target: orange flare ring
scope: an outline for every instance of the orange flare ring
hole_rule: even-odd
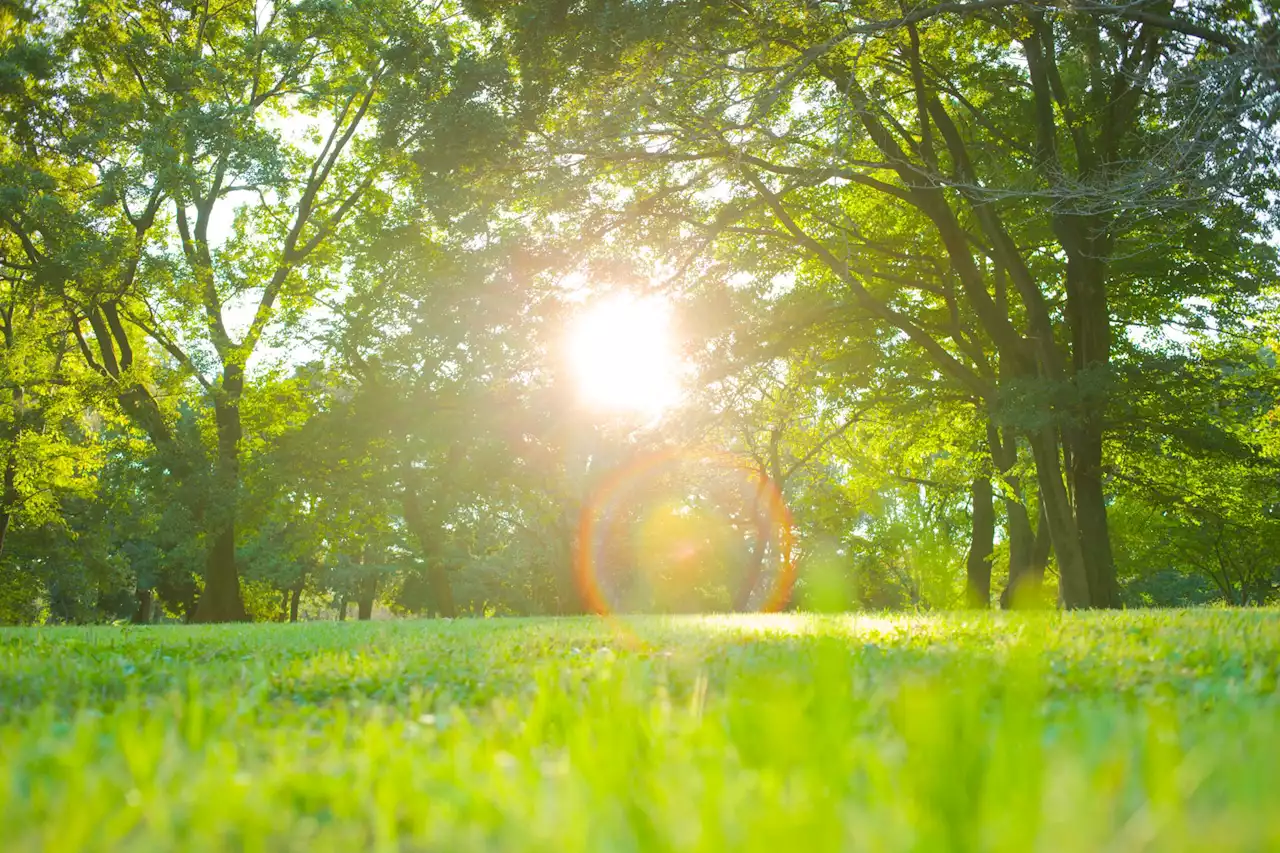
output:
[[[580,517],[574,568],[576,584],[584,605],[592,612],[609,616],[611,609],[600,588],[596,563],[597,539],[597,522],[625,496],[630,488],[669,465],[686,458],[706,460],[707,456],[696,456],[686,451],[668,450],[641,456],[612,472],[595,490],[584,505]],[[718,452],[715,457],[727,462],[731,467],[744,472],[755,489],[777,534],[781,563],[774,583],[761,608],[761,612],[778,612],[787,605],[794,585],[796,570],[793,554],[794,536],[791,514],[777,485],[771,478],[731,454]]]

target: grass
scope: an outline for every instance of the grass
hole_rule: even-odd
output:
[[[201,627],[13,629],[0,631],[0,835],[4,851],[139,850],[644,850],[1091,851],[1280,849],[1280,612],[1207,610],[1027,616],[802,616],[408,622]]]

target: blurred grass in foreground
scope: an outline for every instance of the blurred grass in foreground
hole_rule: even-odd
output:
[[[771,616],[364,623],[201,627],[0,630],[0,846],[5,850],[642,850],[1091,851],[1280,849],[1280,611],[1256,610],[964,616]]]

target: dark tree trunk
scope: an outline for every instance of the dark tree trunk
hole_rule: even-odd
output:
[[[294,624],[298,621],[300,601],[305,583],[305,575],[303,575],[292,589],[289,604],[289,621]]]
[[[452,593],[451,584],[446,566],[439,559],[428,562],[427,569],[427,575],[428,585],[433,603],[433,608],[436,615],[447,618],[453,618],[456,614],[456,609]]]
[[[1032,553],[1031,568],[1037,583],[1042,583],[1052,552],[1052,544],[1046,512],[1043,502],[1041,501]]]
[[[736,611],[750,610],[752,597],[765,574],[766,558],[770,545],[774,546],[778,572],[786,571],[788,555],[780,553],[787,546],[775,537],[775,521],[772,503],[774,496],[782,494],[787,482],[779,450],[781,430],[776,427],[771,430],[768,451],[769,467],[757,469],[758,482],[753,494],[751,511],[754,531],[752,552],[734,602]],[[769,600],[775,597],[772,590],[767,590],[761,603],[764,610],[779,606],[781,602]],[[774,581],[780,588],[789,585],[790,581],[778,576]]]
[[[367,621],[371,619],[376,595],[377,578],[370,578],[362,581],[357,600],[358,610],[358,620]]]
[[[771,538],[769,519],[764,506],[767,485],[761,474],[762,480],[755,490],[752,507],[753,529],[752,547],[734,598],[734,610],[741,612],[749,610],[751,606],[751,598],[764,572],[764,559]]]
[[[131,624],[140,625],[151,624],[153,620],[154,604],[153,589],[140,586],[135,589],[136,608],[131,620]]]
[[[247,617],[241,596],[236,558],[236,511],[239,483],[239,443],[242,432],[239,405],[243,384],[243,370],[233,362],[224,368],[222,386],[218,389],[215,401],[215,416],[218,444],[215,503],[206,514],[213,540],[206,562],[205,587],[194,618],[196,623],[246,621]]]
[[[1025,504],[1019,498],[1005,497],[1003,501],[1006,517],[1006,534],[1009,546],[1009,576],[1007,584],[1000,597],[1001,607],[1012,610],[1037,597],[1040,578],[1033,570],[1034,536]]]
[[[185,624],[192,624],[194,621],[194,617],[199,605],[200,593],[196,584],[193,580],[190,585],[190,589],[184,610],[183,616]]]
[[[8,511],[0,510],[0,557],[3,553],[8,529],[10,525],[11,514]]]
[[[1072,477],[1074,488],[1077,521],[1080,532],[1081,546],[1089,576],[1091,606],[1103,608],[1119,607],[1119,592],[1109,534],[1104,490],[1101,476],[1102,462],[1102,430],[1087,425],[1076,433],[1072,457]]]
[[[988,478],[980,477],[973,480],[971,487],[972,513],[971,542],[966,569],[966,602],[969,607],[987,609],[990,605],[991,573],[992,556],[994,548],[994,530],[995,524],[992,485]]]
[[[205,588],[200,597],[192,621],[196,623],[206,623],[246,621],[247,617],[240,594],[238,575],[235,559],[235,531],[233,522],[229,522],[217,533],[206,562]]]
[[[1071,337],[1076,390],[1079,402],[1078,425],[1071,429],[1066,439],[1070,452],[1069,470],[1082,552],[1089,584],[1090,606],[1108,608],[1119,607],[1119,595],[1109,534],[1102,478],[1104,422],[1108,393],[1111,333],[1104,261],[1110,249],[1101,217],[1063,216],[1055,220],[1055,229],[1067,254],[1066,280],[1067,316]]]
[[[1010,513],[1008,527],[1011,558],[1011,572],[1009,582],[1001,596],[1001,606],[1005,609],[1013,609],[1038,606],[1041,601],[1041,590],[1051,548],[1047,521],[1042,503],[1039,511],[1037,527],[1033,533],[1025,504],[1018,502],[1014,510],[1006,500],[1006,511]],[[1014,561],[1014,552],[1024,553],[1023,561]],[[1024,569],[1014,574],[1014,565],[1022,565]]]
[[[16,486],[17,461],[15,448],[11,448],[5,462],[3,477],[3,484],[0,488],[0,556],[3,555],[8,531],[11,523],[13,510],[18,498]],[[17,385],[12,392],[12,401],[13,409],[12,420],[5,438],[16,445],[21,429],[21,422],[24,416],[24,389]],[[12,334],[7,322],[5,328],[5,341],[10,350],[13,346]]]
[[[425,518],[416,485],[406,481],[402,494],[402,502],[406,524],[419,542],[426,568],[426,577],[430,599],[429,609],[439,616],[451,618],[457,615],[446,566],[438,556],[432,531]]]
[[[1016,434],[1010,429],[1004,430],[1003,438],[994,425],[988,425],[988,438],[993,460],[1005,485],[1002,496],[1002,502],[1005,512],[1005,525],[1009,556],[1009,570],[1008,581],[1000,597],[1000,606],[1005,609],[1017,608],[1021,602],[1038,599],[1039,581],[1044,572],[1037,577],[1032,568],[1034,544],[1032,530],[1025,502],[1021,478],[1013,472],[1017,462]]]
[[[1053,549],[1057,556],[1060,580],[1060,599],[1063,606],[1069,609],[1090,607],[1089,585],[1078,530],[1064,485],[1056,431],[1050,428],[1044,428],[1031,433],[1029,437],[1035,459],[1040,496]]]
[[[357,602],[358,620],[367,621],[371,619],[374,601],[376,596],[378,581],[377,575],[367,574],[360,579],[357,589]],[[361,551],[360,564],[364,572],[368,572],[368,547],[366,543]]]
[[[338,605],[338,613],[337,617],[338,621],[346,621],[348,600],[345,594],[340,599]]]
[[[4,557],[4,540],[9,537],[9,520],[11,516],[7,504],[3,507],[0,507],[0,557]],[[8,474],[7,470],[4,474]]]

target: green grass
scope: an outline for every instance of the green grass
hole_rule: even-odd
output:
[[[0,844],[4,850],[529,850],[998,851],[1280,850],[1280,611],[1143,612],[1002,617],[803,616],[421,622],[244,626],[3,630],[0,634]]]

